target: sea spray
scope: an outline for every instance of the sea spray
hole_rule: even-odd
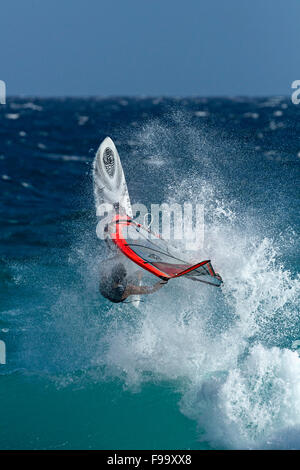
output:
[[[300,426],[300,402],[298,398],[300,361],[296,353],[289,350],[291,336],[298,334],[297,304],[299,297],[300,280],[284,267],[277,237],[276,241],[266,236],[268,220],[262,219],[259,212],[253,219],[252,207],[235,199],[227,200],[228,180],[222,191],[224,176],[208,158],[209,148],[201,147],[204,160],[198,155],[200,175],[196,178],[192,175],[183,177],[180,186],[169,184],[167,197],[170,202],[196,201],[204,204],[206,220],[204,248],[198,255],[202,258],[208,257],[216,263],[224,281],[221,293],[187,280],[176,280],[157,296],[147,299],[133,329],[126,326],[125,321],[109,339],[106,360],[107,367],[121,376],[129,388],[139,386],[145,381],[171,380],[182,393],[180,408],[184,414],[197,420],[201,438],[220,448],[252,448],[267,447],[274,434],[293,426]],[[146,146],[155,150],[156,158],[171,154],[178,137],[171,138],[171,129],[161,129],[156,121],[144,130]],[[185,155],[193,159],[200,148],[186,144],[194,131],[190,129],[185,142]],[[163,143],[169,147],[163,150],[159,134],[169,137]],[[281,244],[286,246],[287,242],[282,234]]]

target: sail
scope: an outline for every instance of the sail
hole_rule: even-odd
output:
[[[117,215],[109,227],[109,234],[111,238],[123,254],[144,269],[163,279],[168,279],[186,276],[193,280],[203,282],[217,286],[221,286],[222,282],[220,275],[216,274],[211,264],[210,260],[205,260],[196,264],[192,264],[179,258],[171,252],[168,243],[159,236],[134,221],[127,216]]]

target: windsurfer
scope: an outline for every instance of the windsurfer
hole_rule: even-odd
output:
[[[99,289],[103,296],[112,302],[117,303],[125,301],[130,295],[147,295],[155,292],[162,288],[168,281],[168,279],[162,280],[159,281],[152,286],[142,286],[136,285],[130,281],[127,275],[127,271],[121,262],[113,266],[110,272],[104,271],[101,275]],[[140,280],[143,274],[139,272],[136,277]]]

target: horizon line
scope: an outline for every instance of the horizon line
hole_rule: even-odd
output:
[[[198,95],[194,94],[188,95],[172,95],[164,94],[166,95],[158,94],[157,95],[151,94],[138,94],[134,95],[124,94],[112,94],[98,95],[92,94],[90,95],[78,94],[63,95],[59,94],[43,95],[39,94],[35,95],[31,94],[7,94],[6,97],[8,99],[16,99],[14,98],[23,99],[31,98],[40,99],[59,99],[63,98],[72,99],[114,99],[118,98],[135,99],[157,99],[161,98],[174,99],[191,99],[195,98],[208,99],[215,99],[219,98],[228,99],[253,98],[290,98],[290,95],[278,94],[252,94],[254,95],[240,94],[234,95],[230,94],[226,95],[227,94],[213,95],[215,94],[207,95]]]

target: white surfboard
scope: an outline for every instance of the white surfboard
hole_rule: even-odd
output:
[[[118,204],[123,208],[128,216],[132,218],[132,210],[126,182],[119,155],[111,137],[106,137],[98,148],[93,164],[93,172],[94,194],[96,209],[96,211],[101,204],[108,203],[113,205]]]
[[[96,210],[96,214],[99,207],[103,204],[107,203],[119,208],[120,211],[124,211],[129,217],[133,217],[132,209],[127,186],[123,170],[118,152],[114,143],[110,137],[106,137],[100,145],[97,151],[93,164],[93,179],[94,195]],[[132,301],[134,306],[138,307],[140,303],[140,296],[132,296]],[[140,281],[138,285],[142,285]]]

